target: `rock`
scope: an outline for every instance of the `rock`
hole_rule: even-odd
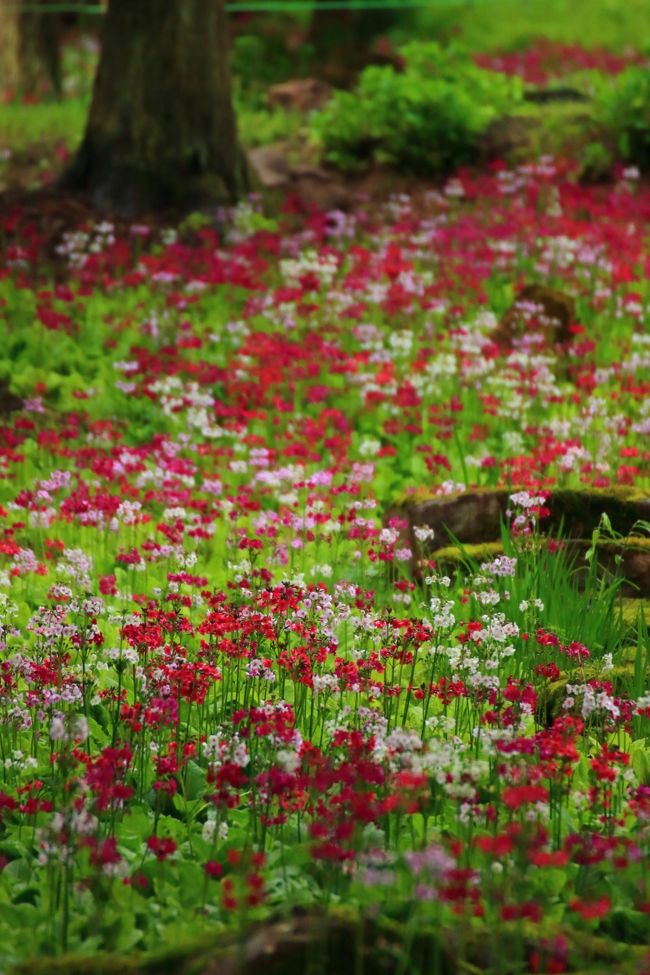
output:
[[[477,489],[455,494],[416,496],[395,507],[388,515],[406,517],[411,527],[425,525],[434,529],[436,548],[447,544],[455,538],[463,543],[476,544],[497,541],[500,537],[500,524],[510,503],[510,495],[524,489],[513,485],[511,488]],[[557,531],[562,523],[564,536],[589,540],[603,513],[607,514],[613,529],[623,536],[635,535],[634,528],[639,521],[650,521],[650,496],[631,488],[619,487],[615,488],[569,489],[558,489],[549,493],[545,505],[551,514],[542,523],[542,529]],[[648,544],[640,537],[636,540],[641,545]]]
[[[258,147],[249,151],[247,155],[249,166],[256,180],[263,188],[293,190],[304,203],[325,212],[333,210],[348,210],[351,205],[351,192],[329,172],[317,166],[302,164],[292,165],[289,160],[287,143],[279,142],[266,146]]]
[[[23,404],[23,399],[19,397],[11,391],[7,382],[5,379],[0,379],[0,416],[6,416],[13,412],[22,408]]]
[[[535,119],[522,115],[509,115],[496,118],[489,124],[481,139],[481,154],[488,159],[505,159],[518,158],[527,154],[536,125]]]
[[[405,505],[404,511],[411,530],[417,526],[425,526],[434,529],[433,544],[436,548],[447,545],[455,539],[465,544],[478,544],[495,541],[499,538],[501,521],[508,505],[509,491],[505,490],[466,492],[460,494],[435,496],[423,501],[410,502]]]
[[[338,975],[342,972],[362,972],[374,975],[430,975],[433,971],[442,975],[478,975],[503,969],[493,964],[500,956],[487,948],[485,927],[442,925],[422,917],[415,928],[402,919],[380,912],[362,914],[351,908],[333,907],[326,913],[315,908],[309,911],[297,909],[284,917],[277,916],[241,928],[238,934],[232,931],[215,933],[208,923],[204,934],[186,942],[165,946],[156,951],[134,955],[99,953],[36,958],[13,969],[14,975],[197,975],[302,975],[309,971],[323,975]],[[522,921],[520,929],[522,959],[546,940],[561,936],[570,946],[573,971],[591,975],[607,973],[640,972],[647,955],[647,944],[622,941],[610,934],[603,937],[550,921],[541,928],[537,923]],[[588,968],[579,964],[588,959]]]
[[[567,696],[567,684],[572,682],[570,678],[564,677],[541,689],[537,703],[537,720],[546,727],[551,727],[555,719],[566,712],[563,706]],[[615,694],[625,694],[634,681],[635,675],[634,662],[628,662],[617,666],[607,673],[607,679],[613,683]],[[585,666],[582,671],[581,682],[585,682],[591,679],[602,679],[602,674],[597,667]]]
[[[287,110],[305,113],[321,108],[329,99],[332,93],[332,88],[328,83],[318,79],[311,78],[295,79],[279,84],[274,85],[267,91],[267,103],[270,108],[278,107]]]
[[[622,590],[624,595],[640,597],[650,597],[650,539],[644,538],[629,537],[619,542],[607,542],[598,546],[597,553],[599,563],[613,574],[617,571],[617,559],[622,558],[620,570],[625,580]]]
[[[303,167],[292,170],[292,182],[299,197],[306,203],[311,205],[324,212],[335,210],[349,210],[351,205],[351,192],[339,181],[334,178],[326,171],[318,167]]]
[[[571,555],[581,564],[591,545],[592,534],[604,512],[608,516],[613,529],[621,535],[621,539],[602,538],[598,545],[598,561],[602,568],[613,575],[618,571],[618,559],[622,560],[620,570],[626,581],[621,594],[636,597],[650,597],[650,539],[638,534],[634,526],[640,521],[650,521],[650,496],[643,495],[631,488],[574,490],[560,489],[551,493],[545,505],[550,514],[541,523],[542,533],[556,533],[561,527],[563,537]],[[415,540],[414,529],[422,525],[432,529],[434,534],[423,555],[447,565],[460,564],[467,555],[477,561],[485,561],[497,555],[502,526],[509,503],[509,498],[518,488],[507,489],[488,489],[409,500],[392,508],[387,515],[387,520],[394,518],[404,521],[403,542],[415,553],[421,548]],[[455,540],[462,545],[466,552],[455,546]],[[418,569],[414,561],[412,570]]]
[[[287,153],[287,146],[283,143],[275,143],[270,145],[257,147],[248,151],[247,156],[248,164],[254,175],[262,186],[268,188],[280,187],[289,183],[290,179],[290,168]]]
[[[624,579],[620,592],[626,598],[624,616],[627,622],[636,622],[638,612],[648,619],[647,597],[650,597],[650,546],[644,538],[628,537],[618,542],[605,541],[597,545],[597,559],[600,569],[613,576],[620,574]],[[485,542],[481,544],[450,545],[432,549],[428,554],[439,567],[448,571],[460,568],[470,560],[478,565],[491,560],[504,553],[500,542]],[[569,539],[564,543],[566,552],[582,575],[587,573],[587,563],[585,557],[591,546],[591,541],[586,539]],[[581,579],[579,574],[576,580],[580,586]]]
[[[549,102],[586,102],[590,101],[590,96],[579,90],[573,87],[564,85],[553,85],[549,86],[527,88],[524,93],[524,100],[531,102],[545,104]]]
[[[514,339],[533,331],[543,331],[547,334],[552,332],[554,342],[568,342],[571,338],[570,326],[576,322],[575,302],[570,295],[542,284],[531,284],[524,287],[519,293],[515,302],[506,312],[493,336],[495,341],[511,344]],[[540,310],[534,312],[533,307]]]
[[[405,971],[401,963],[405,946],[408,942],[410,975],[427,975],[434,970],[442,975],[459,975],[461,970],[454,957],[455,939],[450,932],[444,939],[439,929],[422,921],[415,932],[408,931],[403,922],[361,914],[353,908],[334,907],[326,913],[314,907],[311,911],[298,909],[284,916],[275,915],[264,921],[247,924],[245,929],[215,932],[214,925],[206,925],[206,932],[184,942],[178,941],[152,952],[126,956],[119,953],[68,954],[57,958],[38,958],[12,969],[14,975],[173,975],[290,975],[304,975],[308,972],[316,972],[320,975],[337,975],[346,971],[371,973],[375,975],[398,975]]]
[[[559,529],[560,521],[564,521],[564,532],[574,538],[590,539],[593,531],[597,526],[603,513],[607,515],[614,530],[623,536],[635,535],[635,525],[641,521],[650,521],[650,493],[640,491],[632,487],[613,487],[611,488],[569,489],[559,489],[551,493],[547,503],[551,513],[548,526],[555,530]],[[637,538],[638,543],[643,543],[643,538]]]

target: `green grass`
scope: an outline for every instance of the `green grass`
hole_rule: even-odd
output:
[[[476,51],[513,50],[523,48],[535,38],[544,37],[557,42],[622,51],[628,48],[647,48],[650,35],[650,4],[645,0],[581,0],[460,0],[443,2],[437,1],[429,7],[413,12],[413,22],[422,38],[455,38]]]
[[[0,104],[0,148],[11,150],[12,154],[19,154],[36,146],[45,147],[63,144],[72,150],[81,139],[89,106],[88,99],[75,98],[57,102],[49,102],[32,105],[16,103]],[[237,106],[238,125],[242,142],[247,146],[262,145],[285,139],[295,139],[304,123],[304,116],[297,112],[288,112],[277,108],[271,111],[262,106],[256,107],[245,103]]]
[[[60,102],[48,102],[40,104],[28,105],[16,103],[0,104],[0,146],[17,153],[40,144],[55,144],[62,143],[72,148],[80,141],[82,135],[88,109],[88,101],[84,99],[68,99]]]

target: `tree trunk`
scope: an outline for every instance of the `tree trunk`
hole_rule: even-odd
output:
[[[61,57],[59,40],[60,18],[59,12],[33,11],[20,11],[19,24],[20,89],[22,94],[41,97],[53,94],[60,97],[62,89]],[[40,0],[46,4],[49,0]]]
[[[233,203],[246,185],[246,167],[238,143],[231,94],[224,0],[110,0],[105,20],[101,55],[84,140],[64,183],[89,191],[97,207],[128,215],[153,209],[198,207],[210,203]]]
[[[375,39],[396,24],[403,13],[395,10],[367,9],[324,9],[316,2],[312,10],[308,31],[308,41],[314,49],[319,63],[316,73],[335,86],[348,87],[354,83],[359,72],[369,64],[394,63],[394,58],[381,56],[374,48]]]
[[[5,94],[13,95],[17,89],[19,77],[19,46],[18,17],[16,9],[0,2],[0,100]]]
[[[39,96],[60,95],[62,84],[59,38],[60,14],[43,11],[25,11],[15,4],[8,4],[0,0],[0,96],[5,92],[15,95]]]

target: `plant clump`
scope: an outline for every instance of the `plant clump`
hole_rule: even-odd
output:
[[[482,137],[495,118],[510,111],[523,100],[523,88],[518,79],[477,67],[468,56],[459,51],[443,49],[434,43],[413,42],[401,49],[404,65],[402,71],[390,66],[364,68],[354,92],[337,91],[322,111],[312,118],[312,133],[322,145],[325,159],[343,169],[357,170],[374,161],[424,175],[439,175],[478,158]]]

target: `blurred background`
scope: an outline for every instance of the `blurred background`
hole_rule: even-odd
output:
[[[650,34],[650,2],[639,0],[397,0],[332,0],[318,4],[291,0],[249,0],[227,4],[233,96],[240,138],[263,185],[280,185],[291,167],[328,166],[350,174],[381,165],[430,177],[484,155],[519,159],[542,153],[579,155],[586,174],[605,175],[618,159],[643,165],[645,151],[631,150],[630,137],[645,118],[650,133],[650,90],[646,68]],[[18,187],[29,189],[44,185],[64,167],[83,135],[99,53],[105,8],[92,2],[2,2],[0,9],[0,191]],[[625,133],[616,128],[621,115],[621,76],[627,77],[625,111],[636,113]]]

